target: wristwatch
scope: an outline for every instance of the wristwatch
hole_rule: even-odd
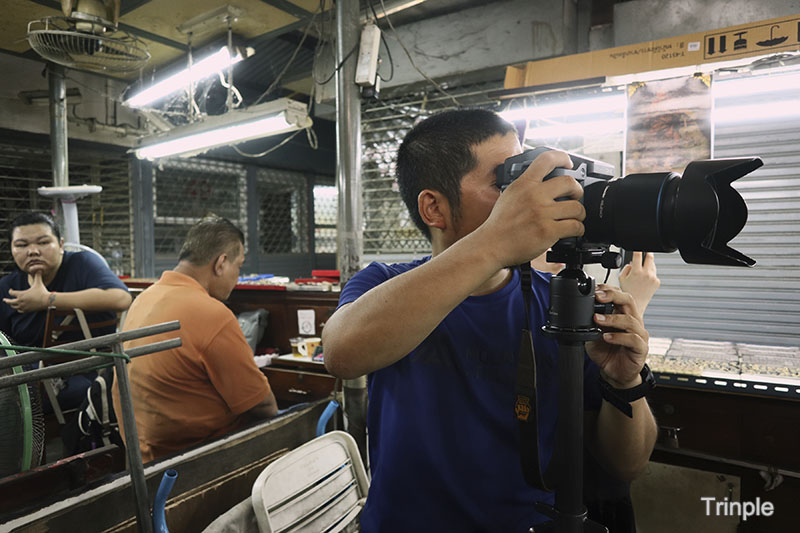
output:
[[[600,375],[599,378],[602,397],[630,418],[632,418],[632,408],[630,403],[643,397],[656,386],[654,375],[647,364],[644,364],[640,373],[642,379],[642,383],[634,387],[626,389],[616,389],[610,384]]]

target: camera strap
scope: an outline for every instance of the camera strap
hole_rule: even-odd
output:
[[[526,263],[519,267],[525,310],[525,325],[523,329],[518,354],[515,413],[518,423],[520,434],[520,458],[524,477],[529,486],[550,492],[551,491],[542,474],[539,445],[536,360],[534,350],[530,319],[530,307],[532,292],[532,273],[530,264]]]

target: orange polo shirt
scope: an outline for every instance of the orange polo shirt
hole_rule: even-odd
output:
[[[180,320],[180,330],[126,342],[125,349],[180,336],[182,347],[134,358],[128,366],[135,417],[143,461],[147,462],[223,435],[240,426],[248,419],[245,412],[264,400],[270,391],[268,381],[255,364],[253,354],[233,313],[221,302],[212,297],[194,278],[172,271],[165,271],[159,281],[140,293],[130,308],[124,324],[124,331],[175,320]],[[114,407],[122,430],[118,383],[115,378],[113,390]]]

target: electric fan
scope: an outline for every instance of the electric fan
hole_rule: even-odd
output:
[[[12,475],[40,465],[42,457],[44,438],[44,421],[39,390],[35,382],[0,389],[0,477]],[[2,347],[15,344],[8,337],[0,331],[0,358],[16,356],[16,351]],[[0,376],[22,372],[22,368],[18,366],[0,370]]]
[[[139,38],[117,28],[120,4],[120,0],[62,0],[62,11],[65,16],[56,16],[46,17],[28,24],[27,38],[30,45],[37,53],[47,60],[71,68],[99,72],[128,73],[141,69],[150,57],[146,44]]]

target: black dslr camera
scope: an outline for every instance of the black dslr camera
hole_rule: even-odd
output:
[[[562,175],[572,176],[584,189],[583,202],[586,212],[584,237],[561,239],[548,254],[548,261],[579,265],[590,263],[601,263],[607,268],[619,267],[619,256],[608,251],[609,245],[613,244],[628,250],[659,252],[673,252],[677,249],[686,263],[740,266],[754,266],[754,260],[729,247],[727,243],[741,231],[747,219],[747,207],[739,193],[731,186],[732,182],[763,165],[759,157],[692,161],[681,176],[672,172],[642,173],[613,178],[613,167],[605,163],[570,153],[574,169],[557,168],[544,179]],[[522,174],[536,157],[551,148],[538,147],[509,158],[496,168],[497,185],[503,190]]]

